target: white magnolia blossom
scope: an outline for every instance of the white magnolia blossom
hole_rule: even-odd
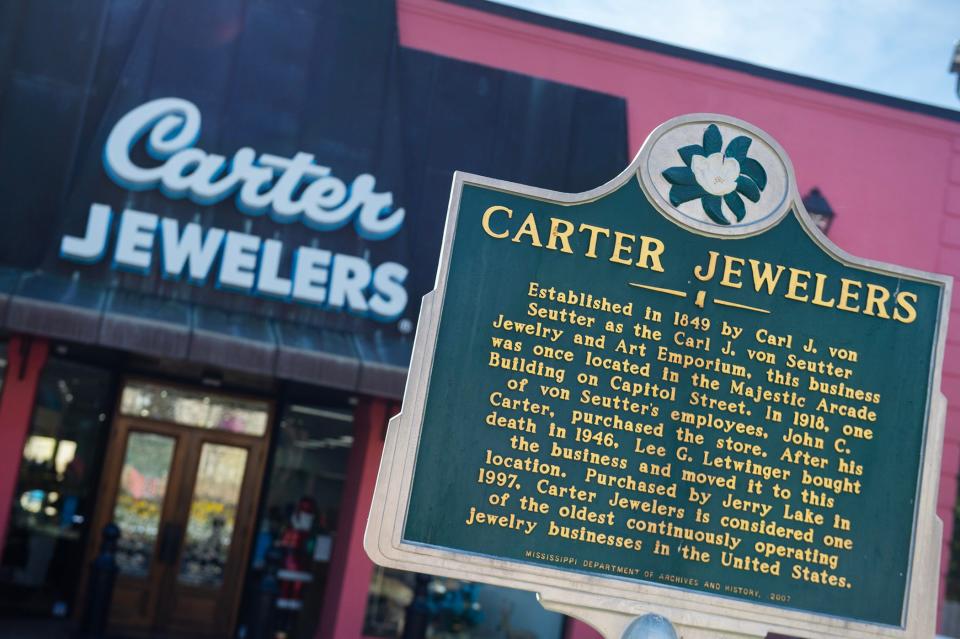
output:
[[[723,196],[732,192],[738,187],[736,181],[740,173],[740,164],[736,159],[729,157],[723,157],[722,153],[718,152],[706,157],[698,155],[692,158],[691,168],[697,182],[707,193],[717,196]]]

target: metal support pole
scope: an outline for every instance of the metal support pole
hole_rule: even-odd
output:
[[[652,614],[646,614],[632,621],[623,634],[623,639],[677,639],[677,634],[673,626],[670,621],[660,615]]]
[[[92,564],[87,585],[86,602],[81,622],[80,635],[88,639],[103,639],[106,634],[115,580],[117,572],[116,559],[116,547],[121,534],[119,527],[111,522],[106,525],[102,532],[100,551]]]
[[[271,547],[265,554],[263,573],[258,586],[258,590],[252,618],[249,623],[249,631],[248,638],[253,639],[268,639],[273,636],[276,623],[276,601],[279,590],[279,582],[276,574],[282,558],[282,553],[277,547]]]
[[[425,639],[430,619],[429,605],[427,593],[430,576],[417,573],[414,599],[407,608],[402,639]]]

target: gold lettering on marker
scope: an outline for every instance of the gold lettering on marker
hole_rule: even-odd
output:
[[[850,289],[858,289],[862,286],[861,282],[845,278],[841,278],[841,287],[840,298],[836,308],[840,310],[851,312],[858,312],[860,308],[859,304],[855,306],[850,306],[847,302],[856,302],[859,298],[859,292]]]
[[[716,268],[716,264],[719,253],[715,251],[709,251],[708,256],[710,257],[705,269],[703,265],[696,266],[693,271],[695,277],[702,281],[708,281],[713,278]]]
[[[614,248],[609,261],[628,265],[632,265],[632,260],[623,258],[624,253],[630,253],[633,247],[631,243],[637,239],[634,235],[615,231]],[[628,239],[630,243],[625,243]]]
[[[759,260],[754,259],[750,259],[749,262],[751,266],[754,282],[754,286],[757,292],[761,292],[761,288],[765,286],[767,290],[767,294],[772,295],[775,289],[781,275],[785,269],[782,265],[777,265],[775,275],[772,271],[774,266],[769,263],[765,262],[761,272]]]
[[[505,238],[509,236],[509,231],[504,231],[501,233],[497,233],[492,230],[490,226],[490,219],[493,214],[497,212],[504,212],[507,214],[507,218],[512,218],[513,212],[511,209],[503,206],[490,206],[484,213],[482,217],[481,224],[484,231],[492,237],[499,239]]]
[[[827,276],[821,273],[815,274],[816,280],[814,295],[812,302],[813,304],[829,308],[833,307],[835,303],[835,299],[825,300],[823,299],[824,287],[827,280]]]
[[[716,281],[717,286],[738,289],[751,289],[757,293],[773,296],[778,295],[793,301],[909,324],[917,320],[918,295],[910,291],[901,291],[899,281],[895,291],[881,284],[842,277],[834,279],[830,275],[790,266],[725,254],[712,250],[691,268],[693,277],[700,282]],[[528,212],[522,220],[515,219],[514,211],[507,206],[496,205],[485,208],[480,221],[482,230],[489,237],[500,240],[509,238],[512,243],[598,259],[602,252],[609,262],[664,273],[665,242],[655,237],[635,234],[588,223],[578,223],[559,217],[549,217],[549,230],[539,222],[535,211]],[[720,299],[716,303],[746,310],[768,312],[763,304],[733,303]],[[639,287],[659,291],[674,290],[657,282]],[[701,308],[706,296],[697,294],[697,306]]]
[[[519,243],[521,237],[528,236],[530,237],[532,246],[542,247],[534,215],[531,211],[527,216],[518,231],[512,239],[512,242]]]
[[[598,234],[601,234],[608,238],[610,234],[610,230],[602,227],[582,223],[578,229],[582,232],[586,230],[590,233],[590,237],[587,251],[584,255],[589,258],[597,258],[596,247]]]
[[[720,281],[720,285],[735,288],[741,288],[743,283],[739,281],[742,271],[740,267],[744,265],[745,261],[741,258],[728,255],[724,255],[724,267],[722,279]],[[740,266],[734,267],[734,263]],[[735,282],[733,278],[738,278]]]
[[[788,283],[788,289],[784,297],[805,303],[808,299],[808,295],[799,296],[800,291],[806,291],[808,283],[808,279],[812,274],[808,271],[802,270],[794,268],[790,268],[790,275]],[[800,279],[802,277],[807,279]]]
[[[648,268],[657,272],[665,272],[660,258],[665,249],[664,243],[659,239],[647,236],[641,236],[641,241],[640,256],[635,265],[641,268]]]
[[[886,303],[890,298],[890,293],[886,288],[871,283],[867,283],[867,295],[863,312],[867,315],[880,317],[886,319],[890,317],[886,309]]]
[[[572,254],[573,251],[570,245],[569,237],[574,231],[574,225],[569,221],[558,218],[551,218],[551,226],[546,248],[552,250],[556,250],[556,244],[559,239],[562,246],[560,250],[565,253]],[[563,230],[559,230],[562,225]]]

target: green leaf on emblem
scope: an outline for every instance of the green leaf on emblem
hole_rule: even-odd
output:
[[[752,201],[757,202],[760,198],[760,190],[754,181],[745,175],[741,175],[736,179],[737,186],[736,190]]]
[[[723,198],[727,205],[735,215],[737,221],[742,221],[744,218],[746,213],[744,204],[740,196],[737,192],[731,192],[724,196]]]
[[[729,225],[728,221],[724,216],[722,212],[721,197],[714,195],[705,195],[701,200],[704,210],[711,219],[718,224]]]
[[[705,191],[698,185],[675,185],[669,190],[670,201],[673,206],[677,206],[685,202],[700,198],[707,195]]]
[[[743,163],[751,143],[751,138],[744,136],[738,136],[729,143],[725,152],[725,157],[731,157],[737,159],[739,163]]]
[[[767,176],[765,171],[761,164],[756,160],[752,158],[746,158],[740,161],[741,167],[741,173],[752,179],[761,191],[766,187],[767,180]]]
[[[720,152],[722,145],[722,137],[718,127],[714,124],[710,124],[706,129],[703,136],[703,148],[706,155],[711,155]]]
[[[694,155],[700,155],[705,156],[706,154],[702,146],[698,145],[689,145],[679,148],[678,152],[682,160],[687,167],[690,167]]]
[[[696,179],[692,171],[686,167],[673,167],[665,170],[662,174],[669,183],[676,185],[697,185]]]

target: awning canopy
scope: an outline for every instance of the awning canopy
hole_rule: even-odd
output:
[[[319,328],[153,296],[56,276],[41,272],[27,272],[15,269],[0,269],[0,324],[8,330],[88,344],[94,344],[149,356],[182,360],[383,397],[402,397],[413,338],[399,338],[379,330],[361,334]]]

